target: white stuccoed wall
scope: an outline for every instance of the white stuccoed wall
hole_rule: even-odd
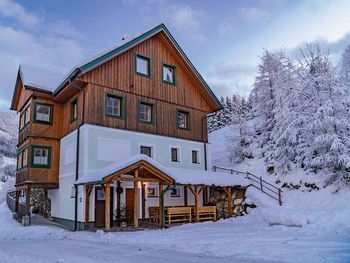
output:
[[[204,158],[204,143],[174,138],[117,129],[86,124],[81,127],[80,134],[80,148],[79,171],[79,177],[84,175],[87,171],[99,169],[113,162],[124,160],[134,155],[139,153],[141,145],[152,146],[153,158],[165,166],[170,167],[174,167],[205,170]],[[74,220],[74,198],[70,198],[71,190],[75,180],[76,150],[76,131],[75,131],[61,139],[60,150],[60,166],[59,189],[49,191],[49,196],[52,202],[52,216],[72,220]],[[84,220],[85,187],[79,186],[78,211],[78,220],[83,222]],[[170,197],[170,191],[165,194],[165,205],[183,205],[183,188],[181,186],[181,197]],[[172,146],[179,149],[180,162],[175,163],[171,161],[171,150]],[[90,197],[90,221],[94,221],[94,207],[95,193],[93,190]],[[146,198],[146,217],[148,217],[148,206],[158,206],[158,198]],[[197,150],[199,153],[199,164],[192,164],[192,150]],[[210,147],[207,143],[207,156],[208,170],[211,166]],[[188,200],[190,206],[194,204],[192,193],[188,189]],[[123,187],[133,188],[133,184],[122,183]],[[141,190],[139,186],[140,206],[141,208]],[[125,199],[125,190],[122,196],[122,203]],[[116,205],[116,194],[114,190],[114,201]]]

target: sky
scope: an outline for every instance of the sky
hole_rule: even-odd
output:
[[[76,64],[117,44],[123,37],[132,36],[148,30],[162,22],[166,25],[187,55],[217,96],[230,96],[237,93],[243,96],[248,96],[254,82],[260,55],[264,49],[274,51],[283,50],[293,55],[299,47],[307,42],[319,41],[336,58],[340,56],[346,46],[350,44],[350,1],[346,0],[229,0],[175,1],[161,0],[102,0],[98,1],[86,0],[57,1],[51,0],[0,0],[0,109],[9,109],[12,97],[18,69],[21,63],[39,67],[65,74]]]

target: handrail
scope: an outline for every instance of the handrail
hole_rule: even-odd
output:
[[[228,172],[230,172],[230,174],[235,174],[233,173],[239,174],[243,174],[245,175],[247,179],[251,180],[253,183],[250,185],[258,189],[263,193],[278,201],[280,206],[282,206],[283,202],[282,201],[282,195],[283,191],[281,189],[262,179],[262,176],[259,177],[249,172],[244,172],[233,169],[223,167],[213,166],[213,171],[222,170]]]

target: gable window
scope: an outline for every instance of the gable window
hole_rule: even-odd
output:
[[[162,73],[162,77],[164,82],[175,85],[175,66],[167,65],[168,64],[163,64]]]
[[[152,158],[152,147],[146,146],[140,146],[140,154],[144,154],[147,155],[147,156]]]
[[[150,58],[137,54],[136,57],[136,73],[137,73],[144,76],[150,77]]]
[[[73,121],[77,119],[78,115],[78,98],[77,98],[73,100],[70,105],[70,121]]]
[[[17,160],[17,170],[19,170],[23,168],[27,167],[28,163],[28,148],[24,148],[26,149],[22,150],[18,153]]]
[[[49,104],[39,103],[38,102],[34,104],[34,122],[44,123],[48,124],[52,124],[52,105]]]
[[[24,128],[30,121],[30,105],[26,107],[20,114],[20,121],[19,128],[20,130]]]
[[[177,127],[181,129],[189,129],[189,112],[178,110],[177,113]]]
[[[139,120],[142,122],[149,123],[153,123],[154,119],[153,115],[154,115],[153,109],[153,105],[152,103],[144,102],[140,101],[139,104]]]
[[[50,167],[51,153],[51,147],[41,146],[32,146],[32,167],[39,168],[48,168]]]
[[[198,151],[194,150],[192,150],[192,163],[197,164],[199,163],[198,155]]]
[[[176,148],[171,148],[171,161],[174,162],[179,162],[178,153],[178,149]]]
[[[105,100],[106,106],[106,115],[114,117],[117,117],[122,118],[123,112],[123,97],[113,94],[106,94],[106,102]]]
[[[174,187],[176,188],[171,189],[170,194],[171,197],[180,197],[180,189],[178,187]]]

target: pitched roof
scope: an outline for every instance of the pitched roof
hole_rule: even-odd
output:
[[[227,173],[217,172],[195,169],[171,168],[164,166],[155,160],[143,154],[137,154],[124,161],[116,162],[99,169],[90,171],[76,181],[77,185],[97,183],[103,183],[105,178],[132,165],[141,161],[144,161],[161,171],[170,177],[175,181],[175,184],[184,185],[198,185],[221,186],[249,186],[250,182],[242,176],[232,175]]]
[[[19,74],[21,78],[23,85],[25,86],[43,91],[53,92],[57,87],[64,77],[64,75],[60,74],[36,67],[27,65],[21,64],[19,68]]]

